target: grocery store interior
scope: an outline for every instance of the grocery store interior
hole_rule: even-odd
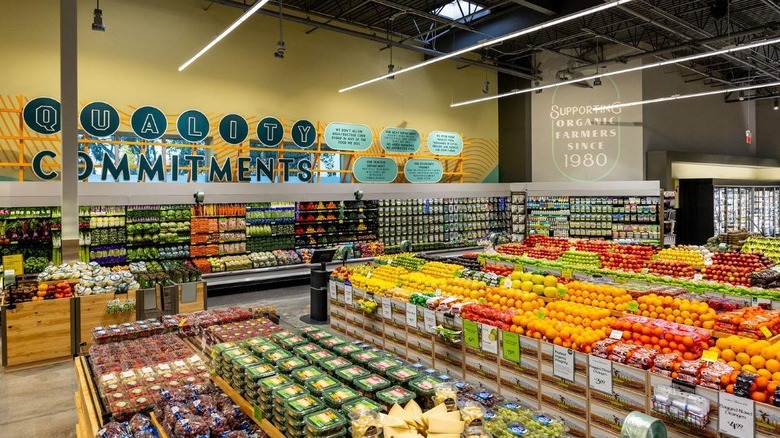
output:
[[[761,0],[0,0],[0,257],[0,437],[155,438],[663,438],[780,437],[780,1]]]

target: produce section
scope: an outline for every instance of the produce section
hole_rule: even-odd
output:
[[[61,209],[57,207],[16,207],[0,209],[0,252],[2,256],[21,254],[26,259],[35,259],[34,263],[25,265],[26,273],[33,274],[40,272],[41,264],[36,261],[42,259],[56,263],[61,262]]]

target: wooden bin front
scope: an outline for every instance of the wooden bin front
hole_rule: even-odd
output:
[[[75,311],[76,298],[69,298],[19,303],[12,309],[4,307],[2,311],[3,349],[3,366],[10,367],[64,359],[72,357],[73,350],[72,318]]]
[[[207,309],[207,298],[206,283],[202,281],[198,282],[179,284],[178,303],[178,313],[190,313]],[[195,301],[186,302],[188,294],[186,289],[191,289],[194,288],[195,294]]]
[[[127,322],[132,322],[136,320],[136,312],[133,311],[111,314],[106,311],[107,304],[114,299],[123,300],[136,300],[136,291],[131,291],[126,294],[109,294],[87,295],[79,297],[79,311],[77,324],[79,337],[78,339],[79,347],[84,348],[89,348],[92,343],[92,328],[100,326],[107,326],[113,324],[119,324]]]

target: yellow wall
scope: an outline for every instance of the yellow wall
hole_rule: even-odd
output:
[[[202,9],[208,2],[197,0],[130,0],[102,2],[106,33],[90,31],[94,2],[81,0],[79,4],[80,101],[104,100],[116,106],[150,104],[158,106],[168,114],[194,107],[208,113],[236,112],[246,116],[272,115],[283,118],[363,123],[375,128],[387,126],[407,126],[425,133],[434,130],[457,131],[466,137],[493,140],[497,139],[497,107],[496,103],[450,110],[450,102],[476,96],[485,81],[485,71],[474,66],[458,71],[456,62],[445,62],[345,94],[338,94],[338,88],[385,73],[389,55],[379,44],[325,30],[306,35],[308,27],[285,21],[286,59],[280,61],[272,56],[278,37],[278,19],[256,15],[183,73],[176,68],[241,14],[240,10],[214,4],[207,12]],[[0,70],[0,95],[59,96],[59,0],[12,1],[2,0],[0,35],[3,66]],[[421,61],[423,55],[396,48],[394,62],[396,66],[405,67]],[[495,75],[490,73],[490,82],[496,83]]]

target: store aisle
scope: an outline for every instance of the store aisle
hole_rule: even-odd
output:
[[[76,414],[74,396],[76,390],[75,373],[71,361],[59,364],[8,373],[0,371],[0,437],[27,437],[66,438],[75,437]],[[300,324],[299,317],[309,313],[309,285],[302,285],[275,289],[209,298],[209,308],[237,305],[250,306],[271,305],[276,307],[282,319],[294,325]]]

